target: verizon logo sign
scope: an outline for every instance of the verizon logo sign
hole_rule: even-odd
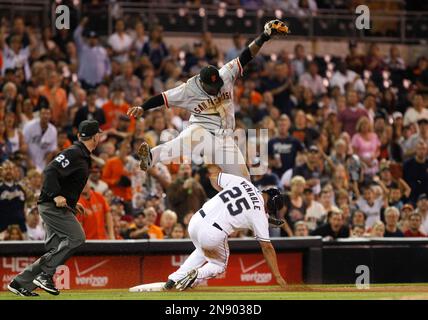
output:
[[[266,260],[262,260],[250,266],[246,267],[245,268],[244,263],[242,259],[240,258],[239,260],[242,273],[241,272],[240,278],[242,282],[254,282],[259,284],[268,283],[272,280],[272,275],[270,272],[266,273],[260,273],[256,271],[255,271],[251,273],[249,272],[264,264]]]
[[[80,270],[78,265],[77,260],[74,260],[74,267],[75,265],[77,275],[75,279],[77,285],[89,285],[92,287],[103,287],[107,285],[109,280],[107,276],[95,276],[92,274],[87,275],[87,274],[96,269],[109,262],[109,260],[105,260],[98,263],[84,270]]]

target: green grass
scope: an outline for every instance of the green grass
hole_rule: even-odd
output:
[[[279,291],[278,287],[256,286],[258,287],[212,287],[180,292],[163,292],[129,293],[128,289],[102,290],[63,290],[59,296],[53,296],[39,290],[40,297],[30,299],[35,300],[360,300],[383,299],[428,299],[428,284],[419,284],[397,285],[390,284],[388,285],[372,285],[370,289],[362,290],[357,290],[354,286],[332,285],[325,285],[297,287],[291,287],[287,290]],[[0,292],[0,300],[8,300],[25,299],[27,298],[18,297],[8,292]]]

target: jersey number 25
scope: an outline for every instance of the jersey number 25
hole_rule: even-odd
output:
[[[233,202],[228,204],[227,208],[229,212],[232,216],[235,216],[243,212],[243,205],[248,211],[250,208],[250,206],[248,202],[245,197],[239,197],[242,196],[242,192],[239,187],[235,187],[231,190],[226,190],[219,194],[219,196],[222,200],[224,203],[228,203],[232,199],[237,199]]]

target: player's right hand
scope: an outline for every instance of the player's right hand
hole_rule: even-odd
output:
[[[57,207],[63,207],[67,206],[67,200],[62,196],[58,196],[53,199]]]
[[[136,118],[140,118],[143,115],[144,111],[142,107],[138,106],[133,106],[135,107],[132,107],[127,111],[127,115],[130,116],[132,116]]]

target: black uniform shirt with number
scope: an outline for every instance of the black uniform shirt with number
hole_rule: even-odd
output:
[[[44,181],[39,199],[39,203],[46,202],[52,202],[55,197],[62,196],[66,198],[68,205],[74,208],[87,181],[91,164],[90,152],[82,142],[75,142],[72,146],[60,153],[55,159],[50,162],[43,172],[44,176]]]

